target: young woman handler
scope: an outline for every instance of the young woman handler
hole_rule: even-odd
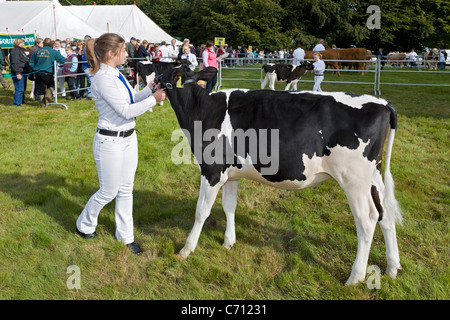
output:
[[[76,223],[77,233],[84,238],[88,239],[96,237],[97,218],[102,208],[108,203],[115,199],[116,238],[128,246],[133,253],[139,254],[141,250],[134,240],[132,211],[133,203],[133,191],[134,179],[138,161],[138,148],[134,118],[152,110],[156,103],[165,100],[166,96],[162,88],[152,94],[153,83],[136,93],[116,67],[124,64],[128,55],[126,49],[125,40],[117,34],[106,33],[98,38],[89,40],[86,44],[87,61],[91,67],[90,71],[93,76],[91,80],[91,93],[99,114],[97,129],[93,142],[93,151],[99,180],[100,188],[89,200]]]

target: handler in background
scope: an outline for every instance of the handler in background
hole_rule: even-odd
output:
[[[97,167],[100,188],[89,200],[76,223],[77,233],[84,238],[88,239],[96,237],[97,218],[102,208],[115,198],[115,204],[116,238],[128,246],[133,253],[138,254],[142,251],[134,241],[133,220],[132,216],[134,179],[138,161],[138,146],[134,118],[152,110],[156,103],[165,100],[166,94],[161,88],[152,95],[153,82],[141,91],[135,92],[116,67],[124,64],[128,55],[125,46],[125,40],[117,34],[111,33],[105,33],[97,39],[91,39],[86,44],[86,57],[91,67],[90,72],[92,76],[91,89],[92,96],[99,114],[97,129],[93,142],[93,152]]]
[[[53,102],[53,90],[55,89],[54,72],[54,62],[63,63],[65,62],[65,58],[57,51],[52,48],[52,40],[49,38],[45,38],[43,42],[43,47],[42,47],[34,52],[30,59],[30,67],[36,72],[35,77],[35,83],[38,92],[40,104],[42,108],[46,107],[47,102]]]
[[[314,80],[314,84],[313,91],[317,91],[322,92],[321,85],[322,80],[323,82],[325,69],[326,68],[325,63],[321,60],[322,56],[319,52],[314,52],[313,56],[315,61],[313,64],[314,66],[314,71],[315,75]]]

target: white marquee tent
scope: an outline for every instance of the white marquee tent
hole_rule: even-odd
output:
[[[53,39],[78,38],[83,39],[86,34],[95,38],[106,32],[112,32],[117,33],[124,37],[127,42],[133,37],[151,42],[159,42],[164,41],[169,42],[173,38],[148,17],[135,5],[110,5],[62,6],[57,0],[49,1],[10,1],[0,0],[0,34],[22,34],[33,33],[42,38],[49,37]],[[182,43],[177,40],[177,45]]]
[[[65,6],[73,15],[83,19],[102,32],[111,32],[119,34],[128,42],[132,36],[141,40],[146,40],[150,42],[158,42],[165,41],[169,43],[173,37],[162,29],[152,20],[147,16],[135,5],[85,5],[75,6]],[[177,40],[177,45],[182,43]]]
[[[22,34],[36,33],[37,36],[42,38],[49,37],[53,39],[78,38],[82,39],[87,34],[97,38],[102,32],[85,21],[74,15],[57,1],[10,1],[0,0],[0,34]]]

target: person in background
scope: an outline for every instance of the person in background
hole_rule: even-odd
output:
[[[148,43],[145,39],[139,46],[137,49],[137,57],[140,59],[137,61],[145,61],[147,57],[151,57],[150,53],[147,51],[147,47]]]
[[[413,66],[417,66],[417,62],[416,64],[417,58],[417,54],[414,49],[414,47],[408,55],[408,58],[410,62],[410,66],[412,67]]]
[[[191,49],[189,45],[184,45],[183,48],[184,52],[181,56],[181,59],[185,59],[189,61],[190,63],[189,67],[193,72],[195,69],[197,65],[198,67],[198,62],[196,57],[195,54],[191,53]]]
[[[159,50],[160,50],[162,55],[161,56],[160,61],[163,62],[171,62],[173,61],[171,57],[170,50],[169,52],[169,47],[167,46],[165,41],[162,41],[160,44]]]
[[[183,41],[183,45],[180,47],[178,55],[178,58],[182,58],[181,57],[185,52],[184,53],[184,48],[186,45],[190,47],[190,53],[196,54],[196,51],[194,47],[192,46],[191,48],[190,40],[186,38]]]
[[[43,39],[41,38],[36,38],[35,40],[35,44],[31,47],[29,53],[29,57],[31,57],[33,53],[37,51],[38,49],[43,47]]]
[[[297,48],[294,50],[293,55],[293,65],[298,66],[304,61],[305,53],[304,49],[301,48],[301,46],[300,42],[297,42]]]
[[[85,49],[82,58],[83,63],[82,61],[81,67],[84,74],[85,73],[86,80],[87,84],[86,89],[86,96],[88,99],[92,99],[91,96],[91,92],[90,88],[91,84],[91,76],[89,72],[90,67],[88,62],[87,61],[86,57],[86,53]],[[91,36],[87,35],[85,35],[84,40],[85,44],[90,38],[91,40]]]
[[[3,56],[3,51],[0,47],[0,82],[2,85],[4,89],[9,89],[10,85],[11,84],[6,83],[6,81],[4,80],[2,71],[4,67],[5,63],[4,54]]]
[[[134,70],[135,70],[135,60],[134,60],[137,56],[137,40],[135,37],[131,37],[127,48],[128,58],[127,62],[128,66]]]
[[[221,59],[221,58],[217,56],[214,49],[214,45],[212,41],[208,40],[206,43],[206,46],[202,54],[203,68],[204,69],[210,66],[215,68],[218,69],[218,63]],[[217,82],[217,73],[214,78],[212,80],[208,81],[206,85],[206,89],[210,92],[211,92]]]
[[[40,101],[39,96],[39,95],[35,81],[35,75],[31,73],[28,79],[31,80],[32,86],[30,97],[35,99],[38,103]],[[41,38],[36,38],[34,46],[31,48],[28,57],[29,55],[29,58],[39,49],[43,47],[43,39]]]
[[[91,91],[99,116],[97,123],[97,130],[93,142],[93,152],[97,167],[100,188],[89,200],[76,222],[76,233],[85,239],[91,239],[97,236],[95,231],[99,214],[103,207],[115,199],[116,239],[124,243],[134,254],[141,254],[141,249],[134,241],[133,214],[133,185],[138,162],[138,143],[135,131],[135,118],[152,110],[156,103],[165,100],[166,96],[165,91],[154,86],[152,81],[142,90],[135,92],[117,67],[124,64],[127,58],[127,51],[125,41],[121,36],[113,33],[105,33],[98,38],[89,40],[86,44],[87,59],[92,67],[89,73],[93,74]],[[152,94],[153,88],[157,90]]]
[[[322,39],[320,39],[318,44],[316,44],[316,45],[313,49],[313,51],[324,51],[325,49],[324,44],[324,40]]]
[[[71,46],[72,42],[70,38],[66,38],[64,43],[61,43],[61,47],[64,49],[69,46]]]
[[[326,68],[325,63],[321,60],[322,56],[319,52],[315,52],[313,55],[315,62],[313,63],[314,67],[314,71],[315,75],[314,79],[315,83],[314,84],[313,91],[317,91],[321,92],[322,90],[320,86],[324,78],[325,66]]]
[[[35,74],[35,79],[36,86],[38,90],[39,96],[39,100],[41,107],[46,107],[46,100],[52,103],[53,91],[55,87],[54,78],[54,62],[56,61],[61,64],[65,62],[65,58],[57,51],[52,48],[52,40],[49,38],[45,38],[43,43],[43,47],[39,49],[31,56],[30,61],[30,65],[32,69]]]
[[[66,99],[71,100],[80,99],[76,91],[76,82],[77,78],[76,74],[78,69],[78,61],[77,56],[73,49],[71,45],[70,45],[65,48],[67,56],[64,66],[63,65],[62,75],[65,76],[65,80],[67,81],[69,89],[70,99],[68,94]]]
[[[445,70],[445,60],[446,62],[444,51],[442,48],[439,53],[439,66],[440,70]]]
[[[152,60],[155,61],[160,61],[160,60],[162,56],[162,51],[160,49],[160,45],[157,43],[156,43],[153,49],[152,56]]]
[[[65,98],[66,97],[65,86],[65,81],[64,77],[60,77],[62,76],[62,71],[64,66],[58,66],[57,70],[57,74],[59,86],[60,88],[61,96]],[[61,47],[61,40],[57,39],[56,39],[53,44],[53,49],[57,51],[65,58],[67,58],[66,52],[64,48]]]
[[[378,52],[375,54],[376,58],[380,60],[381,64],[381,69],[382,71],[386,62],[386,56],[384,52],[383,53],[383,48],[379,48]]]
[[[24,39],[20,38],[16,38],[14,42],[13,48],[10,53],[10,65],[11,75],[15,89],[14,92],[13,104],[19,107],[25,103],[25,94],[27,83],[27,74],[30,72],[29,59],[25,51],[25,44]]]
[[[83,41],[79,40],[77,43],[77,48],[75,52],[76,52],[78,61],[78,66],[77,73],[78,73],[77,77],[76,84],[78,99],[82,99],[84,96],[86,85],[86,75],[82,69],[82,63],[79,63],[82,61],[85,49],[85,44]]]
[[[176,39],[172,39],[171,42],[171,44],[166,47],[168,47],[169,55],[172,59],[171,62],[172,60],[177,58],[179,54],[179,50],[177,46],[176,45]]]

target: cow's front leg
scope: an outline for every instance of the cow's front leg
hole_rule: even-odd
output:
[[[223,184],[223,182],[219,182],[213,186],[211,186],[206,178],[202,174],[201,179],[200,194],[197,203],[194,225],[188,237],[185,245],[178,255],[185,259],[188,255],[195,250],[203,225],[206,219],[209,215],[212,207],[214,203],[218,192],[220,188]]]
[[[225,234],[223,246],[227,249],[231,249],[233,245],[234,245],[236,241],[235,226],[235,211],[237,204],[237,199],[238,181],[227,181],[224,185],[222,191],[222,196],[223,208],[226,215],[227,224]]]
[[[286,86],[284,90],[287,91],[289,91],[290,87],[291,87],[292,81],[287,81]]]

